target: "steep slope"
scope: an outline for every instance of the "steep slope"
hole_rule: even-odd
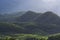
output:
[[[45,23],[50,24],[60,24],[60,17],[55,14],[56,13],[50,12],[45,12],[45,13],[39,16],[35,21],[39,23],[42,23],[47,24]]]
[[[55,13],[49,11],[44,13],[44,14],[41,14],[41,15],[35,15],[34,17],[31,13],[32,13],[31,11],[27,13],[22,16],[21,17],[19,21],[21,21],[21,22],[29,22],[29,19],[31,23],[33,21],[33,23],[31,25],[27,25],[26,23],[23,23],[23,24],[21,23],[22,25],[25,24],[23,27],[25,27],[27,31],[28,30],[27,32],[29,32],[29,33],[39,33],[39,34],[43,32],[44,33],[44,32],[48,34],[60,33],[60,17],[58,16]],[[35,25],[32,25],[33,23],[36,23]],[[33,19],[35,19],[33,20]],[[35,14],[35,13],[34,13]],[[32,17],[32,18],[31,17]],[[30,32],[29,31],[30,31]]]
[[[27,22],[32,21],[38,16],[40,15],[40,14],[30,11],[27,12],[23,15],[17,18],[17,21],[23,22]]]
[[[24,14],[22,16],[18,16],[17,17],[15,16],[15,17],[9,18],[9,16],[7,18],[9,18],[8,20],[10,21],[8,22],[7,19],[5,20],[5,17],[3,15],[4,19],[3,19],[3,23],[0,22],[0,33],[5,33],[6,35],[7,33],[23,33],[23,34],[43,34],[43,35],[48,35],[48,34],[55,34],[55,33],[60,33],[60,17],[53,13],[53,12],[45,12],[44,14],[39,14],[34,12],[36,12],[29,11]],[[12,18],[14,19],[16,22],[12,21]],[[5,21],[9,23],[4,23]],[[0,20],[2,19],[2,16]],[[11,20],[10,20],[11,19]],[[16,20],[15,19],[16,19]],[[12,23],[11,23],[12,22]],[[3,30],[4,29],[4,30]]]

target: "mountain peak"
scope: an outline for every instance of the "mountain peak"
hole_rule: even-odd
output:
[[[30,14],[31,13],[36,13],[32,11],[27,11],[26,13]]]
[[[59,24],[60,17],[54,13],[49,11],[47,12],[46,12],[38,17],[36,20],[38,23],[48,23],[51,24],[49,23],[54,24]]]
[[[46,12],[42,15],[49,16],[57,16],[58,17],[58,15],[57,15],[53,12],[49,11]]]
[[[49,11],[48,11],[43,14],[45,14],[49,15],[54,14],[56,13]]]
[[[54,13],[51,11],[46,11],[48,12],[44,12],[47,13]]]

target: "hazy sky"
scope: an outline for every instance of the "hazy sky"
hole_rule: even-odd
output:
[[[21,11],[30,10],[39,12],[52,11],[58,13],[56,14],[60,14],[60,0],[0,0],[0,12],[10,12]]]

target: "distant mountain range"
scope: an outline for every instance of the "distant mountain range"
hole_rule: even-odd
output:
[[[44,13],[38,13],[31,11],[27,11],[29,12],[18,12],[14,14],[15,13],[11,14],[6,14],[2,15],[0,14],[1,15],[0,18],[0,33],[7,34],[14,33],[18,33],[31,34],[39,34],[46,35],[51,34],[60,33],[60,17],[54,13],[49,11]],[[4,29],[4,30],[3,31],[3,29]]]

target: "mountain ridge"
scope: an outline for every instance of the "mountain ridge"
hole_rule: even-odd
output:
[[[8,16],[6,16],[7,17],[7,19],[4,16],[3,17],[2,16],[0,17],[0,23],[2,24],[2,26],[0,25],[0,28],[1,28],[0,30],[1,30],[1,33],[3,33],[3,31],[6,31],[4,33],[9,33],[9,32],[6,32],[9,29],[10,32],[12,32],[12,33],[23,33],[23,34],[41,34],[41,35],[49,35],[50,34],[60,33],[60,17],[52,12],[38,13],[32,11],[25,12],[22,16],[18,16],[17,17],[15,16],[15,17],[11,17],[10,19]],[[6,24],[6,23],[4,23],[4,22],[8,22],[9,25]],[[16,25],[12,28],[13,25]],[[2,29],[6,29],[2,31]],[[12,28],[12,31],[11,31],[11,28]],[[11,25],[11,23],[13,24]],[[4,24],[5,26],[3,26]],[[17,26],[18,28],[16,28]],[[1,22],[3,22],[1,23]],[[3,19],[2,18],[3,18]],[[8,18],[9,18],[9,19]],[[8,20],[7,19],[8,19]],[[3,23],[3,24],[2,24]],[[5,25],[6,24],[6,25]],[[13,32],[12,31],[13,31]],[[16,31],[16,32],[15,32]]]

